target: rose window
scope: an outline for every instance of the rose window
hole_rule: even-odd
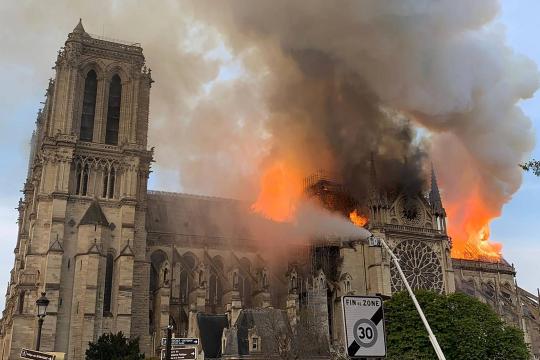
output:
[[[414,289],[427,289],[442,293],[444,289],[443,277],[440,260],[437,255],[428,244],[417,240],[406,240],[399,243],[393,250],[394,253],[399,260],[400,265],[410,285]],[[406,289],[401,279],[398,271],[392,260],[390,265],[391,277],[391,285],[392,293]]]
[[[424,212],[420,204],[416,198],[411,197],[407,196],[403,196],[398,203],[397,210],[403,224],[411,226],[421,226],[424,221]]]

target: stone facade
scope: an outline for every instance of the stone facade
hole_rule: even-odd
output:
[[[130,337],[139,337],[142,351],[149,355],[156,355],[167,325],[172,324],[176,336],[201,336],[207,357],[219,357],[223,349],[227,358],[271,358],[263,350],[269,348],[260,328],[263,314],[280,314],[280,327],[295,328],[303,309],[309,308],[329,343],[340,345],[343,338],[340,299],[345,294],[389,295],[404,288],[387,254],[380,247],[370,247],[356,240],[335,238],[313,239],[313,245],[291,248],[292,258],[279,265],[269,262],[243,221],[251,215],[248,204],[235,200],[146,190],[152,151],[147,148],[149,97],[152,78],[139,45],[119,43],[89,35],[80,22],[69,36],[56,61],[56,78],[50,81],[43,110],[39,113],[33,139],[27,179],[19,206],[19,230],[14,263],[0,326],[0,359],[17,359],[22,347],[34,348],[37,326],[35,300],[43,290],[50,302],[43,329],[41,350],[66,353],[68,359],[83,359],[88,342],[96,340],[102,333],[122,331]],[[433,173],[430,194],[386,194],[378,189],[375,164],[372,160],[371,183],[366,204],[359,204],[335,181],[320,174],[305,179],[305,195],[319,198],[325,206],[346,216],[355,209],[369,218],[368,229],[388,242],[401,259],[404,270],[413,287],[431,289],[440,293],[452,293],[457,289],[487,301],[504,318],[525,330],[528,340],[538,354],[538,298],[516,287],[514,269],[506,264],[489,264],[451,260],[451,242],[446,232],[446,216]],[[249,341],[249,347],[238,343],[240,338]]]
[[[59,52],[55,66],[56,76],[49,83],[43,110],[38,114],[37,128],[32,137],[32,148],[27,179],[19,206],[19,233],[15,253],[15,262],[6,296],[6,304],[2,320],[2,359],[16,359],[22,347],[34,348],[36,335],[35,301],[42,290],[50,301],[44,324],[41,345],[42,350],[65,352],[71,359],[82,359],[87,343],[107,331],[122,331],[127,334],[139,335],[149,343],[148,334],[132,324],[133,304],[147,297],[147,291],[134,276],[135,264],[146,263],[144,230],[140,231],[147,180],[152,154],[146,147],[148,120],[149,90],[152,82],[150,72],[145,66],[141,46],[115,43],[87,35],[80,22]],[[83,138],[82,128],[90,126],[91,139]],[[107,305],[103,300],[106,294]]]

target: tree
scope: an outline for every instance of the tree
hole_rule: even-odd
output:
[[[525,360],[531,358],[524,340],[523,333],[518,329],[503,322],[489,306],[470,296],[460,293],[456,293],[446,296],[427,291],[417,291],[417,298],[445,355],[448,360],[466,359],[475,360]],[[385,302],[385,309],[388,352],[388,359],[412,360],[437,359],[425,329],[410,297],[405,291],[397,294]]]
[[[534,175],[539,176],[540,176],[540,161],[534,159],[527,162],[519,164],[520,167],[524,170],[533,172]]]
[[[297,322],[291,327],[285,314],[281,312],[269,312],[261,329],[265,336],[263,340],[269,341],[270,352],[277,355],[281,359],[286,360],[305,359],[328,358],[330,351],[327,337],[325,333],[325,323],[316,313],[313,309],[307,307],[299,310]]]
[[[135,360],[144,359],[144,355],[139,352],[139,338],[133,339],[126,338],[122,332],[116,334],[109,333],[101,335],[96,343],[89,342],[89,347],[86,351],[86,360]]]

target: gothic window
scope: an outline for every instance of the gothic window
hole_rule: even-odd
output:
[[[183,265],[180,274],[180,304],[187,304],[189,299],[190,286],[192,281],[190,277],[190,273],[192,273],[196,265],[196,261],[193,255],[189,254],[182,255],[182,260]]]
[[[440,261],[437,255],[427,243],[417,240],[403,240],[392,250],[399,260],[401,266],[405,276],[413,289],[426,289],[442,293],[444,290],[443,276]],[[398,271],[393,262],[391,262],[391,287],[393,292],[404,290],[405,288]]]
[[[252,287],[250,275],[251,263],[247,258],[242,258],[240,261],[242,267],[238,276],[238,287],[243,306],[248,308],[251,307],[252,301]]]
[[[114,75],[112,78],[109,89],[108,109],[107,114],[106,133],[105,144],[118,145],[118,140],[120,113],[121,100],[122,86],[120,77],[118,75]]]
[[[95,114],[96,99],[97,89],[97,76],[94,70],[90,70],[87,74],[85,81],[83,100],[83,105],[81,119],[80,136],[80,140],[87,141],[92,141],[93,139],[94,118]]]
[[[109,194],[108,198],[113,198],[114,196],[115,185],[116,175],[116,169],[114,168],[112,168],[110,174]]]
[[[223,289],[219,271],[223,271],[224,266],[220,256],[215,256],[212,260],[213,266],[210,267],[210,275],[208,283],[208,303],[214,307],[213,309],[215,312],[215,305],[222,305],[222,299]]]
[[[88,164],[82,165],[79,163],[76,167],[76,185],[75,194],[80,195],[87,196],[88,184],[89,172],[89,168]]]
[[[114,263],[112,254],[108,254],[106,260],[105,284],[104,293],[104,297],[103,314],[105,315],[111,312],[112,288],[113,273],[113,269]]]
[[[187,271],[184,267],[180,273],[180,303],[183,304],[187,304],[188,300],[189,290],[189,282],[190,284],[188,271]]]
[[[114,167],[109,168],[111,169],[104,169],[103,176],[103,180],[102,197],[105,198],[114,198],[114,194],[116,175],[116,171]]]
[[[18,314],[22,314],[24,310],[25,292],[26,291],[22,290],[19,295],[18,308]]]

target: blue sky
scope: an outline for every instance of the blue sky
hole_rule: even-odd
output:
[[[16,224],[17,214],[15,210],[26,175],[29,139],[34,126],[35,117],[40,106],[48,79],[52,74],[50,68],[54,61],[58,47],[50,44],[61,44],[71,27],[58,26],[51,29],[51,39],[44,44],[30,45],[34,49],[31,57],[20,55],[24,53],[13,50],[20,42],[37,37],[18,32],[16,37],[13,29],[0,25],[0,40],[3,44],[3,52],[0,57],[4,66],[0,68],[0,77],[2,81],[0,88],[0,161],[4,176],[0,177],[0,237],[2,244],[0,255],[0,288],[5,289],[13,262],[13,250],[16,240],[17,225]],[[502,217],[492,223],[492,239],[504,244],[504,253],[509,262],[515,263],[518,273],[518,283],[530,291],[535,292],[540,283],[536,274],[538,258],[540,260],[540,246],[536,229],[536,223],[540,201],[540,179],[527,173],[521,188],[504,208]],[[504,0],[502,4],[502,11],[498,21],[504,25],[506,29],[508,42],[515,51],[528,56],[540,65],[540,43],[537,38],[540,33],[540,23],[537,18],[540,13],[540,0]],[[173,171],[161,171],[156,163],[157,171],[151,175],[151,187],[156,188],[177,189],[179,185],[178,174]],[[536,129],[540,126],[540,96],[538,92],[533,99],[524,102],[520,105],[532,120]],[[221,77],[226,78],[238,70],[233,59],[228,70],[222,70]],[[540,151],[537,145],[532,157],[540,158]]]
[[[508,261],[515,264],[518,273],[517,278],[519,285],[535,293],[540,284],[537,274],[538,264],[540,257],[540,244],[536,227],[539,213],[540,195],[540,179],[531,174],[525,174],[523,185],[510,202],[504,207],[502,216],[492,223],[492,239],[503,244],[503,252]],[[540,11],[540,1],[532,0],[521,1],[507,0],[502,2],[503,7],[499,21],[505,24],[508,42],[515,51],[526,55],[540,65],[540,43],[537,38],[540,33],[540,23],[537,18]],[[540,127],[540,95],[538,91],[533,98],[522,103],[522,108],[531,119],[536,130],[536,148],[531,156],[535,158],[540,158],[540,139],[538,131]]]

